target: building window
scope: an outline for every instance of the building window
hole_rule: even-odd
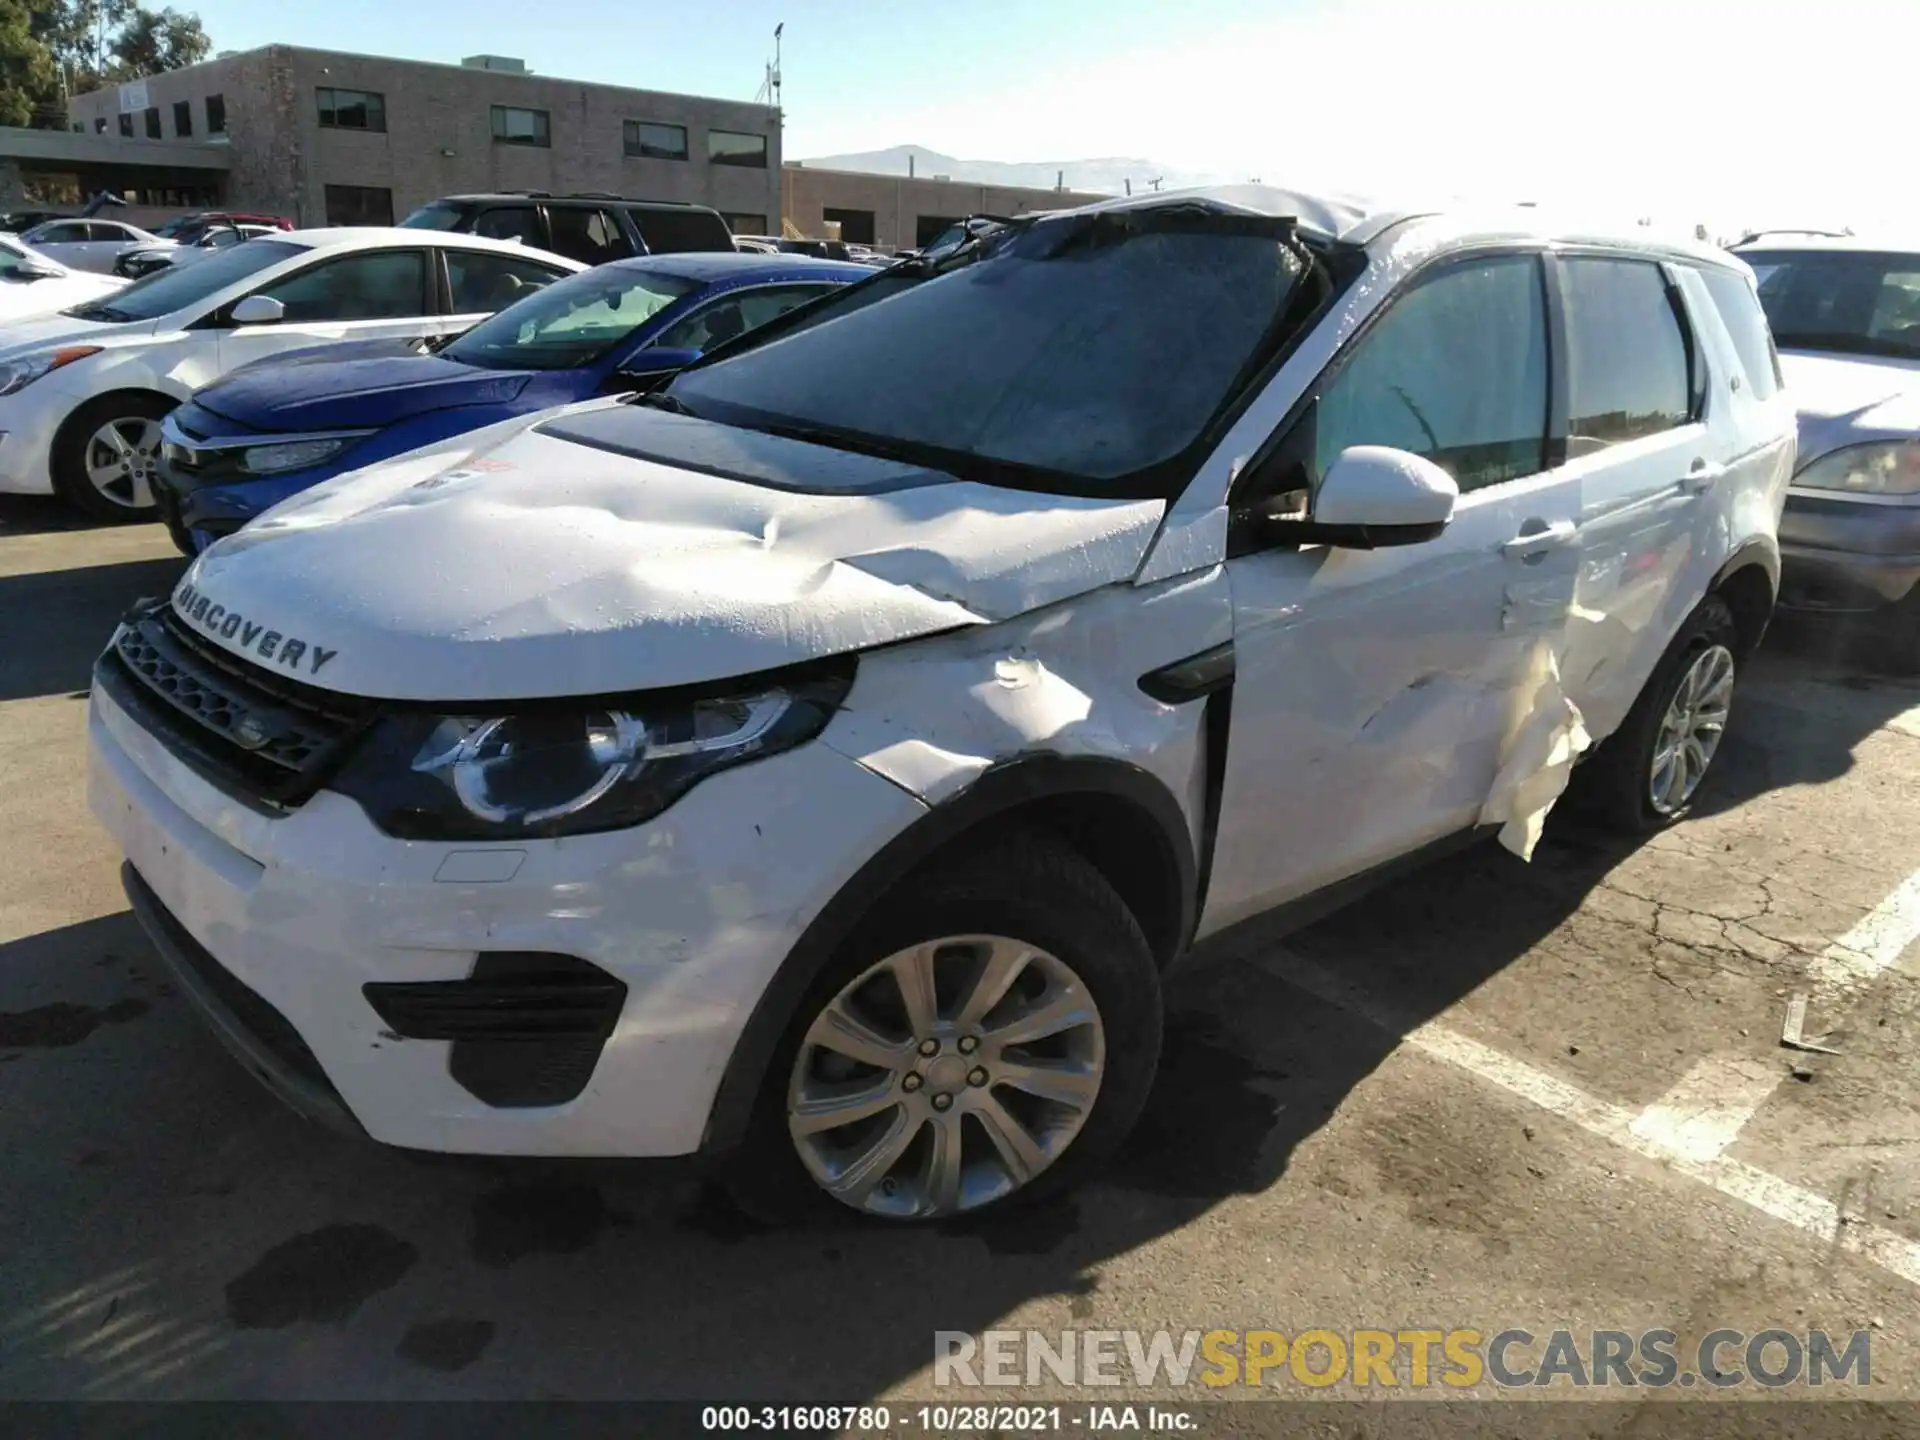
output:
[[[624,154],[630,157],[685,161],[689,158],[688,133],[685,126],[633,120],[626,120],[624,124]]]
[[[158,107],[149,107],[144,111],[145,125],[145,131],[147,138],[156,139],[162,138],[162,132],[160,112]]]
[[[550,117],[547,111],[504,106],[493,106],[491,112],[491,133],[496,142],[545,148],[550,146]]]
[[[385,132],[387,128],[383,93],[322,87],[317,89],[319,124],[322,128],[330,128]]]
[[[118,117],[119,135],[125,138],[132,138],[134,134],[133,115],[129,112],[123,112]]]
[[[708,150],[710,163],[763,169],[767,168],[767,140],[765,136],[716,129],[708,131]]]
[[[844,242],[872,246],[875,242],[875,212],[868,210],[825,208],[823,212],[823,221],[839,224],[839,238]]]
[[[105,116],[95,117],[94,124],[94,133],[98,134],[104,133],[107,127],[107,120]]]
[[[722,217],[731,232],[736,235],[746,235],[761,236],[767,234],[767,218],[764,213],[726,212]]]
[[[384,188],[326,184],[324,188],[325,219],[328,225],[353,226],[391,226],[395,222],[391,190]]]
[[[173,103],[174,128],[176,136],[184,137],[191,136],[193,132],[192,114],[190,101],[182,100]]]
[[[205,98],[206,126],[208,134],[218,134],[226,132],[226,114],[223,94],[214,94]]]

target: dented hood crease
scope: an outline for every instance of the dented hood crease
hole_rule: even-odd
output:
[[[189,621],[233,651],[344,693],[408,700],[493,700],[607,693],[714,681],[1010,617],[1133,577],[1163,514],[1163,501],[1107,501],[1033,494],[933,475],[922,469],[741,430],[700,435],[701,471],[570,443],[529,425],[492,431],[480,449],[443,445],[339,478],[296,497],[198,558],[174,596]],[[632,411],[635,427],[671,431],[650,412]],[[324,673],[303,673],[324,649]],[[652,455],[672,445],[649,435]],[[287,639],[303,642],[288,662]]]

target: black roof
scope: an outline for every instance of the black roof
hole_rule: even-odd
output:
[[[712,208],[684,201],[630,198],[603,192],[575,192],[558,195],[546,191],[525,190],[517,191],[473,193],[445,196],[440,200],[463,203],[502,200],[520,200],[565,201],[574,200],[612,202],[627,206],[660,209],[703,210]]]

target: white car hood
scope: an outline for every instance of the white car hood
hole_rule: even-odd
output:
[[[72,344],[93,344],[116,338],[149,336],[155,330],[155,322],[112,323],[78,320],[58,313],[11,321],[0,328],[0,360]],[[74,295],[68,304],[80,304],[99,297]]]
[[[480,701],[611,693],[724,679],[1006,617],[1133,577],[1158,526],[1165,502],[1073,499],[963,482],[923,469],[618,404],[548,414],[394,460],[314,488],[205,552],[185,574],[172,602],[192,626],[254,662],[338,692],[403,700]],[[560,438],[555,431],[591,423],[620,438],[621,452]]]
[[[1784,350],[1779,358],[1788,393],[1800,418],[1802,464],[1842,444],[1920,434],[1920,362]]]

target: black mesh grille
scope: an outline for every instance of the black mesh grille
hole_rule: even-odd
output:
[[[104,688],[146,728],[170,742],[168,747],[212,782],[241,798],[281,806],[301,803],[317,789],[331,765],[374,718],[374,704],[301,685],[227,653],[190,631],[165,604],[132,615],[95,671]]]

